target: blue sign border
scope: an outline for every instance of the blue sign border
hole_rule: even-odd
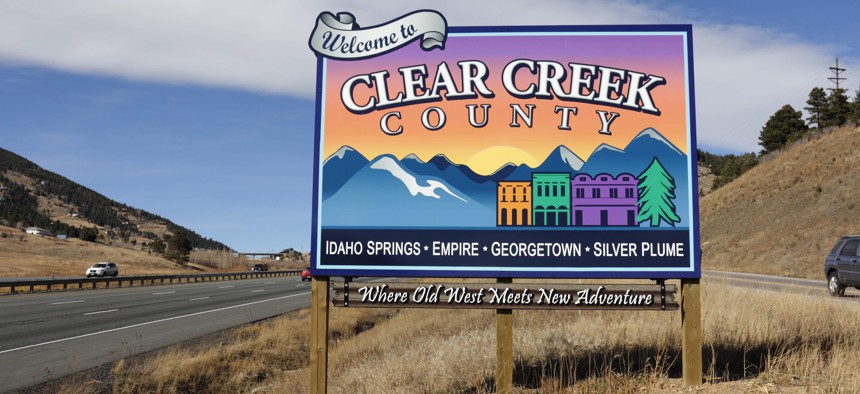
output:
[[[435,278],[448,277],[516,278],[613,279],[682,279],[701,278],[701,260],[698,195],[696,123],[692,25],[623,25],[529,26],[448,27],[449,34],[466,33],[563,33],[567,32],[588,33],[677,33],[686,35],[687,70],[689,135],[688,168],[690,201],[692,213],[691,226],[692,238],[689,253],[690,265],[676,268],[654,266],[646,267],[609,269],[595,265],[587,268],[550,269],[522,266],[515,269],[508,267],[489,267],[419,266],[390,268],[384,265],[371,269],[340,265],[329,267],[320,267],[320,236],[321,230],[319,220],[320,178],[322,119],[323,78],[326,59],[318,55],[317,66],[315,110],[314,161],[311,246],[311,273],[316,276],[421,277]]]

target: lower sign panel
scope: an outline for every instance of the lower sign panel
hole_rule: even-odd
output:
[[[424,283],[390,283],[349,281],[334,285],[333,305],[343,307],[442,308],[501,309],[613,309],[636,310],[673,310],[680,307],[674,296],[677,291],[676,285],[654,284],[640,284],[622,285],[616,284],[560,285],[548,284],[462,283],[432,284]]]

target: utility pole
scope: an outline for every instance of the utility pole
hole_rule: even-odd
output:
[[[840,85],[840,81],[848,79],[844,77],[840,77],[840,73],[847,71],[845,68],[839,68],[838,56],[836,59],[836,63],[835,67],[830,67],[829,70],[834,73],[834,77],[827,77],[830,81],[835,83],[836,88],[827,88],[832,91],[835,90],[841,92]]]

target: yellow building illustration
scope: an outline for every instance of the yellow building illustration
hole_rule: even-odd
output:
[[[497,226],[528,226],[532,225],[531,198],[532,187],[531,182],[525,181],[503,181],[498,183],[497,190]]]

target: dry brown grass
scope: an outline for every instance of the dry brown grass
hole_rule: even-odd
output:
[[[210,268],[217,271],[232,272],[246,270],[250,269],[254,264],[261,263],[267,264],[270,270],[302,269],[308,266],[309,262],[299,261],[280,261],[264,259],[265,260],[255,260],[244,258],[234,257],[233,252],[227,251],[216,251],[203,250],[199,251],[192,251],[190,258],[191,263]]]
[[[246,326],[232,330],[220,340],[193,347],[175,346],[164,350],[152,356],[132,361],[121,360],[112,366],[110,382],[85,381],[73,377],[70,383],[60,386],[50,386],[45,389],[60,393],[96,393],[100,392],[139,393],[161,392],[166,393],[247,392],[255,389],[265,392],[283,392],[274,382],[289,381],[298,382],[290,390],[296,392],[308,392],[309,326],[309,312],[305,309],[272,320]],[[397,315],[397,310],[350,309],[333,316],[329,325],[333,343],[347,343],[358,334],[373,327],[381,321],[387,320]]]
[[[196,250],[191,252],[190,257],[190,262],[202,266],[224,271],[232,271],[241,268],[242,270],[247,269],[249,262],[247,259],[242,259],[235,257],[232,252],[228,251],[202,250]]]
[[[860,307],[833,299],[735,289],[705,283],[703,289],[703,323],[706,382],[700,392],[851,392],[860,386],[860,371],[853,364],[860,354]],[[484,393],[493,391],[495,319],[493,311],[467,310],[360,309],[338,308],[332,310],[329,383],[333,393]],[[558,311],[514,311],[514,351],[516,392],[538,393],[623,392],[686,392],[679,380],[680,325],[678,312]],[[195,348],[172,348],[143,363],[121,361],[114,366],[110,391],[126,393],[153,392],[245,392],[306,393],[308,389],[308,312],[304,310],[271,321],[234,330],[224,342]],[[91,384],[91,392],[108,389],[105,385]],[[78,384],[68,392],[87,392]]]
[[[184,267],[157,256],[138,250],[114,247],[98,243],[85,242],[75,238],[63,239],[26,234],[17,229],[10,237],[0,237],[0,277],[43,277],[53,275],[58,276],[82,276],[90,265],[99,261],[113,261],[119,265],[121,276],[199,272],[199,268],[194,266]]]
[[[17,229],[0,226],[0,277],[45,277],[82,276],[87,268],[95,262],[104,261],[112,261],[117,263],[123,276],[213,272],[231,272],[247,270],[256,263],[267,263],[272,270],[305,268],[307,262],[279,262],[271,260],[258,261],[233,257],[232,252],[226,251],[192,251],[190,258],[190,263],[184,266],[138,249],[132,248],[127,244],[116,246],[82,241],[76,238],[60,239],[53,237],[27,234]]]
[[[710,269],[751,272],[823,279],[823,259],[835,242],[843,235],[860,233],[860,221],[855,219],[860,213],[860,156],[856,153],[860,147],[860,130],[854,127],[845,127],[794,145],[766,160],[731,183],[700,199],[701,234],[703,254],[703,268]]]

